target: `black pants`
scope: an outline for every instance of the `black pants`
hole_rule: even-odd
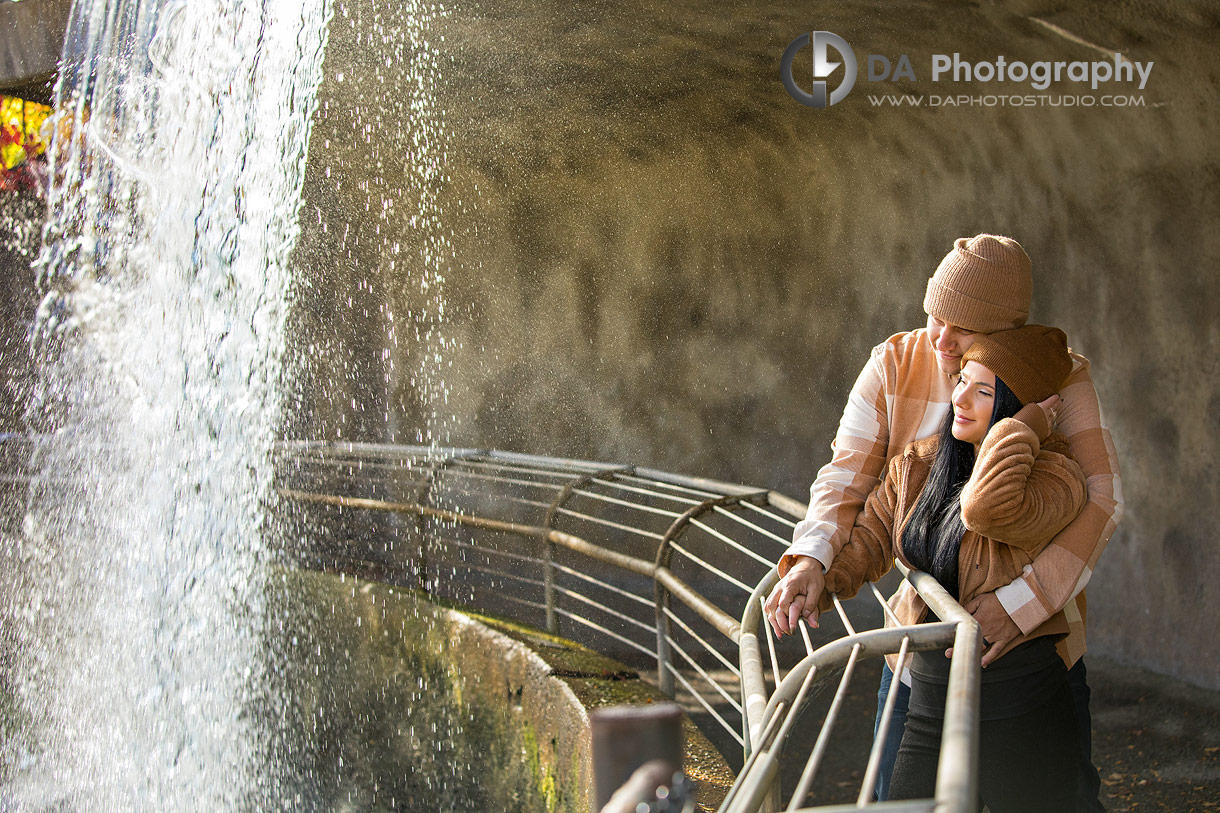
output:
[[[1074,810],[1079,758],[1078,731],[1071,692],[1066,682],[1045,704],[1018,717],[980,722],[979,765],[980,805],[985,803],[992,813],[1070,813]],[[943,719],[910,712],[892,775],[889,795],[891,799],[920,799],[934,797]]]
[[[1077,813],[1106,813],[1099,799],[1100,783],[1099,772],[1092,762],[1090,696],[1085,661],[1083,657],[1067,672],[1077,718],[1080,761],[1076,808]],[[892,717],[877,783],[876,800],[883,801],[889,799],[889,785],[894,763],[905,725],[910,688],[900,682],[896,688],[899,693]],[[890,667],[885,664],[878,694],[878,707],[876,723],[880,722],[882,710],[892,678]]]
[[[1068,679],[1073,698],[1079,729],[1078,735],[1079,751],[1081,758],[1077,794],[1077,813],[1107,813],[1099,798],[1101,783],[1099,773],[1092,760],[1090,698],[1091,692],[1087,682],[1087,673],[1083,656],[1068,672]]]

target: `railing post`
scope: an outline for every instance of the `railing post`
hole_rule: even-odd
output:
[[[546,630],[553,635],[559,635],[559,627],[555,604],[554,565],[553,565],[555,545],[548,536],[545,541],[543,555],[545,611],[546,615]]]
[[[669,592],[658,578],[662,571],[669,571],[673,551],[671,544],[689,524],[691,520],[719,506],[737,505],[743,498],[741,494],[710,499],[689,508],[670,525],[659,543],[655,561],[657,574],[654,578],[654,603],[656,618],[658,684],[661,690],[667,697],[675,697],[675,691],[672,670],[672,654],[669,640],[672,626],[668,613],[670,606]],[[765,491],[744,497],[756,499],[765,498]]]
[[[669,640],[672,627],[667,611],[670,606],[669,592],[660,581],[656,580],[654,584],[654,600],[656,623],[658,687],[666,697],[672,698],[676,695],[672,670],[672,653]]]
[[[556,523],[560,509],[571,497],[576,489],[586,487],[596,479],[612,479],[619,474],[632,474],[635,467],[616,467],[581,476],[566,483],[549,507],[544,522],[544,527],[550,530],[556,530]],[[547,536],[542,552],[543,566],[544,598],[546,617],[546,627],[549,634],[559,635],[558,615],[556,609],[556,598],[554,568],[555,543]]]

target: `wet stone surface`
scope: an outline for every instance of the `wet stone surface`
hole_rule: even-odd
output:
[[[448,651],[447,623],[436,611],[403,591],[357,579],[305,572],[287,573],[273,608],[282,621],[276,677],[283,706],[267,710],[274,764],[286,796],[295,797],[301,809],[364,811],[546,811],[583,809],[539,769],[537,738],[509,703],[489,703],[474,682],[457,669]]]

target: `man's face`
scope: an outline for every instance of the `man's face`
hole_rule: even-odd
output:
[[[956,375],[961,370],[961,357],[968,350],[975,340],[977,333],[940,320],[929,314],[927,326],[929,339],[935,351],[937,363],[942,372],[948,375]]]

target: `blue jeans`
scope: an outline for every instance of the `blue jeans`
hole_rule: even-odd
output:
[[[1080,749],[1080,766],[1075,808],[1081,813],[1106,813],[1099,799],[1100,780],[1098,772],[1091,759],[1091,715],[1089,710],[1090,690],[1087,684],[1087,671],[1082,657],[1068,672],[1068,684],[1073,698]],[[881,759],[875,794],[878,801],[888,801],[891,775],[905,728],[910,692],[909,687],[899,681],[896,689],[898,693]],[[884,663],[878,694],[878,707],[873,730],[876,737],[886,697],[894,677],[889,665]]]
[[[880,768],[875,789],[876,801],[888,801],[890,781],[897,755],[904,731],[909,705],[910,687],[898,680],[895,690],[897,695],[880,761]],[[878,704],[874,727],[874,738],[878,735],[884,705],[894,679],[894,674],[886,662],[883,667],[878,695]]]

